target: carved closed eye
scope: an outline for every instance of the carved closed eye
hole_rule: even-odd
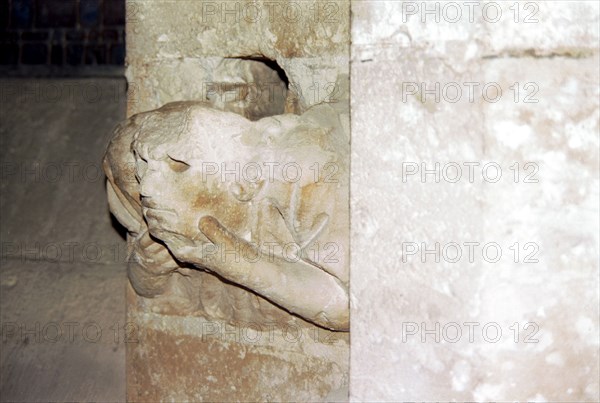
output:
[[[179,173],[187,171],[190,167],[190,165],[180,160],[174,158],[168,155],[166,160],[171,170],[175,172]]]

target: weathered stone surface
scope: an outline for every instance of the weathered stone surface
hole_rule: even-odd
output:
[[[528,81],[536,84],[526,94],[539,87],[539,91],[527,102],[516,103],[512,93],[497,103],[486,104],[486,156],[504,166],[519,163],[519,179],[510,168],[503,173],[507,180],[485,184],[484,229],[487,239],[520,242],[518,258],[511,249],[503,248],[510,257],[495,264],[484,265],[477,302],[477,317],[503,324],[503,329],[515,322],[521,324],[521,337],[533,333],[533,327],[523,333],[522,324],[532,321],[539,330],[535,336],[538,342],[528,344],[507,342],[476,347],[473,352],[482,356],[494,356],[478,370],[489,375],[480,384],[470,383],[475,400],[516,399],[597,401],[599,397],[599,365],[598,240],[599,204],[598,187],[599,139],[599,62],[597,56],[583,59],[533,59],[518,62],[513,59],[492,60],[484,64],[485,81],[496,81],[503,87]],[[547,374],[544,378],[534,380],[527,378],[533,371]]]
[[[128,275],[137,294],[148,298],[160,297],[164,306],[156,305],[163,313],[190,314],[225,320],[240,319],[263,322],[267,316],[284,318],[249,290],[307,321],[335,330],[347,330],[349,325],[347,288],[348,270],[347,148],[348,142],[334,109],[327,105],[315,106],[299,117],[293,114],[264,118],[254,123],[237,114],[211,109],[198,102],[184,102],[166,105],[158,110],[136,115],[116,130],[116,135],[108,149],[105,166],[111,211],[129,231],[129,244],[132,255]],[[244,288],[230,287],[212,278],[213,274]],[[315,249],[333,250],[325,255],[311,251]]]
[[[442,381],[454,356],[448,345],[433,342],[422,344],[418,335],[403,340],[402,324],[427,322],[429,330],[437,322],[462,320],[464,308],[477,288],[476,277],[481,273],[475,263],[449,264],[431,257],[424,264],[419,254],[407,257],[402,248],[406,243],[415,242],[420,248],[423,241],[431,250],[435,242],[482,240],[481,184],[437,182],[428,174],[429,183],[422,183],[420,178],[421,162],[427,162],[426,168],[431,170],[436,162],[471,161],[481,158],[484,145],[481,136],[483,124],[479,108],[464,102],[452,105],[432,102],[421,103],[413,97],[401,103],[402,82],[416,81],[414,77],[430,77],[433,81],[447,79],[454,82],[459,77],[443,64],[430,68],[422,53],[406,51],[394,62],[355,62],[353,66],[352,99],[352,187],[351,314],[351,398],[357,401],[392,401],[468,399],[466,395],[449,395]],[[404,163],[418,163],[419,174],[403,177]],[[387,144],[383,151],[379,143]]]
[[[196,101],[168,104],[155,111],[136,115],[119,127],[104,159],[111,212],[129,230],[128,243],[131,254],[128,272],[132,288],[129,300],[129,320],[140,328],[140,341],[129,346],[129,400],[148,400],[255,400],[326,399],[343,392],[348,359],[348,335],[324,329],[345,331],[349,328],[348,287],[348,214],[347,139],[335,109],[327,105],[315,106],[300,116],[290,114],[250,121],[239,115],[210,108]],[[268,339],[258,344],[246,337],[230,342],[223,335],[247,332],[248,327],[285,332],[273,340],[273,332],[258,332]],[[302,335],[290,351],[288,329]],[[337,342],[333,345],[308,338],[309,334]],[[217,326],[217,337],[206,338],[205,332]],[[293,165],[294,177],[277,165]],[[189,328],[184,338],[177,329],[183,324]],[[275,163],[268,173],[255,169]],[[182,374],[176,381],[169,379],[172,372]],[[314,174],[315,164],[323,170]]]
[[[412,1],[357,1],[352,3],[353,21],[353,54],[362,59],[368,58],[375,51],[380,58],[399,53],[400,48],[427,49],[428,56],[438,56],[446,60],[457,70],[482,57],[531,55],[536,56],[562,55],[576,57],[584,57],[595,52],[600,39],[599,28],[599,4],[594,1],[511,2],[491,1],[438,1],[434,2]]]
[[[153,109],[169,102],[194,99],[199,100],[205,99],[211,85],[222,83],[214,74],[223,58],[238,58],[259,57],[275,61],[283,68],[295,90],[297,99],[302,108],[339,96],[339,91],[335,86],[341,75],[349,75],[349,1],[322,2],[313,0],[299,2],[283,0],[277,1],[237,2],[221,1],[128,1],[127,39],[127,75],[130,86],[128,115]],[[259,85],[268,84],[257,79]]]
[[[152,1],[128,2],[127,40],[128,116],[180,101],[194,101],[205,116],[190,120],[195,126],[189,131],[168,109],[134,117],[121,131],[119,143],[109,154],[109,199],[117,218],[129,228],[131,249],[139,264],[130,266],[129,275],[136,293],[130,293],[129,316],[146,336],[128,350],[128,399],[251,400],[346,400],[347,396],[348,350],[348,316],[349,214],[348,210],[349,80],[349,2],[287,1],[270,2]],[[316,350],[310,340],[302,340],[292,349],[280,340],[261,346],[227,342],[218,338],[206,343],[198,332],[181,337],[175,327],[156,329],[156,324],[183,321],[198,329],[208,320],[243,330],[244,323],[296,327],[303,332],[317,332],[338,341],[333,345],[320,343]],[[297,163],[302,169],[302,180],[294,185],[279,177],[269,184],[213,181],[205,188],[186,175],[203,167],[201,162],[220,163]],[[214,261],[204,253],[207,244],[248,247],[247,241],[300,244],[302,259],[293,263],[277,259],[258,263]],[[160,217],[151,210],[172,202],[167,208],[179,212],[180,219]],[[173,355],[173,345],[189,359],[163,359]],[[165,152],[173,157],[169,166],[157,167],[167,161],[158,155]],[[130,168],[136,164],[140,188]],[[335,181],[311,180],[318,176]],[[173,380],[172,372],[182,375]]]
[[[139,324],[139,332],[133,335],[135,342],[128,345],[128,400],[143,401],[288,401],[345,401],[348,395],[348,334],[328,331],[318,327],[302,327],[293,323],[273,322],[267,325],[254,322],[233,324],[218,320],[146,313],[143,307],[135,306],[140,300],[130,288],[129,322]]]
[[[526,29],[516,32],[466,24],[401,24],[397,2],[359,2],[353,4],[352,117],[352,162],[351,399],[356,401],[473,400],[598,401],[598,110],[597,5],[582,2],[559,10],[551,3],[538,3],[553,10],[537,32]],[[494,264],[494,253],[482,255],[482,245],[496,241],[504,255]],[[500,165],[503,176],[495,183],[493,168],[482,176],[482,167],[489,162]],[[452,264],[456,249],[443,247],[454,241],[462,248],[462,259]],[[465,242],[480,242],[471,263]],[[464,163],[475,163],[473,182]],[[473,101],[469,100],[468,83],[476,84]],[[434,250],[439,242],[438,252],[421,255],[422,249]],[[474,326],[474,339],[470,341],[469,322]],[[498,326],[503,337],[493,342]],[[455,100],[456,83],[463,92]],[[456,163],[463,170],[456,181]],[[423,164],[431,171],[422,178]],[[496,102],[495,88],[503,90]],[[501,32],[508,32],[505,40],[498,39]],[[463,334],[455,341],[457,327]],[[440,163],[436,182],[435,163]],[[537,57],[556,54],[565,57]],[[519,332],[515,343],[515,322]],[[482,336],[485,324],[490,332]],[[491,92],[481,94],[485,85]]]

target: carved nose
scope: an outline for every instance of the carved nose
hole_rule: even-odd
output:
[[[157,188],[157,184],[155,182],[156,177],[161,174],[158,170],[154,169],[151,165],[146,164],[146,166],[142,168],[144,173],[138,174],[139,178],[140,188],[139,188],[141,196],[146,197],[152,197],[156,193],[155,190]]]
[[[150,179],[151,175],[151,171],[146,171],[146,172],[143,178],[141,179],[140,184],[140,195],[143,197],[151,198],[152,197],[154,193],[153,191],[154,187],[149,179]]]

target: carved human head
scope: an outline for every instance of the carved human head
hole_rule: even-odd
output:
[[[132,148],[136,161],[136,170],[143,214],[151,234],[160,239],[165,231],[199,241],[208,241],[198,230],[198,222],[202,216],[210,215],[215,217],[227,228],[242,237],[250,235],[258,201],[269,198],[276,204],[278,198],[287,197],[288,189],[280,184],[302,184],[311,181],[314,175],[309,166],[319,163],[325,164],[332,154],[323,150],[323,130],[310,125],[294,115],[281,115],[252,122],[239,115],[208,108],[196,103],[178,103],[156,110],[145,119],[134,136]]]

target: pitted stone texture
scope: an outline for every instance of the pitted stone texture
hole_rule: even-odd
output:
[[[462,36],[441,35],[444,25],[416,34],[396,22],[392,2],[360,2],[353,9],[352,122],[352,179],[351,360],[351,399],[356,401],[477,400],[598,401],[598,60],[595,52],[597,8],[589,3],[577,4],[560,15],[588,14],[580,21],[555,19],[558,31],[573,33],[546,46],[532,40],[533,50],[519,53],[493,47],[465,58],[473,44],[468,26],[452,25]],[[486,263],[479,250],[475,262],[469,263],[464,245],[461,262],[452,264],[441,256],[438,264],[434,255],[402,255],[404,242],[425,242],[429,250],[438,243],[498,242],[504,255],[497,264]],[[479,169],[472,184],[468,179],[468,170],[462,165],[462,180],[452,184],[440,172],[440,184],[431,173],[423,181],[419,174],[403,177],[403,162],[435,164],[477,162],[480,166],[493,161],[503,168],[503,176],[497,183],[484,182]],[[434,94],[420,91],[412,96],[403,91],[403,83],[424,83],[432,91],[437,81],[440,85],[440,99],[436,102]],[[497,343],[483,341],[481,330],[486,323],[497,323],[504,333]],[[463,88],[463,96],[453,104],[441,92],[445,84],[456,82]],[[485,99],[480,90],[488,82],[504,90],[501,99],[495,103]],[[539,245],[538,263],[523,263],[533,249],[523,247],[528,241]],[[426,39],[404,43],[387,32],[403,35],[403,30]],[[524,176],[534,171],[526,162],[538,163],[537,183],[524,183]],[[465,82],[480,83],[473,102],[469,102]],[[452,344],[453,327],[441,328],[452,323],[461,324],[462,338]],[[472,343],[465,322],[479,322]],[[519,263],[514,263],[512,246],[519,241]],[[514,182],[514,163],[519,162],[519,184]],[[406,326],[413,323],[421,329],[412,336]],[[519,340],[515,344],[512,324],[519,325]],[[567,57],[540,58],[532,56],[556,53]],[[515,103],[514,83],[519,82],[519,101]],[[381,36],[371,35],[365,27],[376,27]],[[526,95],[539,100],[538,104],[523,102]],[[539,342],[525,344],[528,335]],[[375,127],[377,142],[372,141]]]
[[[160,302],[152,308],[161,308],[161,312],[182,315],[203,315],[224,320],[242,319],[261,322],[270,317],[285,321],[289,312],[317,325],[336,330],[347,330],[349,326],[347,286],[348,266],[348,139],[335,109],[327,105],[316,106],[300,116],[288,114],[252,122],[239,115],[210,108],[199,102],[170,103],[154,111],[136,115],[118,127],[105,159],[109,204],[114,215],[129,232],[128,241],[132,256],[128,269],[131,282],[138,295]],[[295,172],[292,178],[288,172],[291,166]]]
[[[343,135],[331,151],[345,153],[349,140],[349,1],[241,1],[148,1],[127,2],[127,38],[128,115],[149,111],[175,101],[199,101],[215,109],[237,113],[253,121],[270,117],[287,121],[296,117],[281,117],[282,113],[304,116],[312,105],[328,103]],[[272,395],[274,400],[346,400],[348,395],[336,374],[348,374],[348,341],[334,347],[326,346],[306,359],[300,354],[288,354],[280,343],[272,347],[273,359],[263,350],[240,361],[233,355],[222,361],[217,350],[225,347],[215,342],[209,354],[198,355],[195,351],[206,351],[199,334],[188,334],[182,346],[195,359],[163,362],[165,356],[170,356],[177,334],[172,329],[152,330],[150,322],[131,316],[150,333],[142,350],[137,344],[129,350],[129,399],[143,399],[142,392],[154,393],[154,398],[196,400],[196,396],[213,400],[269,400],[262,385],[282,385]],[[151,298],[133,297],[129,305],[140,313],[158,312],[167,320],[181,320],[188,314],[192,321],[207,317],[229,323],[241,318],[263,324],[268,320],[298,325],[303,329],[312,329],[314,325],[288,313],[287,309],[309,320],[317,318],[327,321],[335,319],[329,310],[341,302],[331,292],[334,288],[347,287],[348,249],[344,248],[344,257],[337,264],[345,267],[342,282],[331,288],[318,281],[294,289],[287,294],[303,298],[314,296],[313,300],[296,304],[297,308],[315,305],[316,299],[329,298],[335,302],[308,316],[280,301],[281,309],[242,287],[222,281],[211,273],[201,272],[202,284],[191,282],[188,288],[175,287],[180,293],[167,293],[176,303],[169,308],[163,302],[164,294]],[[347,245],[348,235],[347,177],[349,173],[346,168],[341,174],[345,182],[327,194],[308,192],[301,200],[330,204],[333,194],[342,196],[335,214],[347,215],[343,220],[334,220],[334,224],[344,237],[343,245]],[[208,375],[207,370],[215,371],[219,383],[234,366],[241,368],[233,391],[224,384],[211,386],[214,379],[194,379],[193,373]],[[254,382],[242,384],[245,367],[251,370],[259,368],[268,377],[254,377]],[[187,281],[186,275],[197,280],[198,269],[187,267],[174,277],[178,282]],[[234,157],[239,148],[221,145],[215,158]],[[174,391],[187,391],[178,380],[190,385],[190,395],[173,395]],[[247,96],[255,85],[263,91],[257,99]],[[224,289],[226,295],[245,294],[246,299],[222,298]],[[332,326],[340,330],[347,328],[347,321]],[[222,200],[212,199],[213,207],[220,209]],[[213,139],[217,144],[220,128],[214,128]],[[302,149],[302,144],[289,144],[289,150]],[[225,214],[223,219],[234,221],[236,214]],[[182,376],[169,383],[173,372]],[[242,220],[258,218],[249,213]],[[184,310],[181,301],[192,302]],[[171,242],[176,255],[181,249]],[[273,89],[286,91],[280,97]],[[257,288],[270,289],[262,282]],[[286,275],[277,278],[286,284]],[[202,294],[202,304],[194,304]],[[265,317],[252,316],[260,311]],[[311,271],[297,271],[304,276]],[[212,203],[205,199],[199,205]],[[124,220],[130,222],[130,217],[123,215]],[[257,280],[254,274],[246,279]],[[270,236],[266,226],[263,234]],[[347,315],[347,295],[344,310]],[[185,262],[184,254],[177,257]],[[322,274],[331,269],[323,267]],[[232,87],[241,91],[228,91]]]
[[[134,335],[134,342],[128,344],[128,401],[239,401],[243,402],[266,401],[346,401],[348,394],[348,334],[328,331],[318,327],[306,328],[279,322],[268,324],[248,323],[233,325],[225,322],[194,317],[165,316],[141,311],[134,301],[140,299],[134,297],[129,304],[129,322],[138,324],[139,332]]]
[[[597,401],[599,397],[599,307],[598,298],[599,214],[598,177],[599,155],[599,62],[596,56],[584,59],[531,59],[527,61],[511,59],[492,60],[484,63],[485,81],[496,81],[503,87],[517,83],[535,82],[540,90],[531,98],[540,102],[515,103],[511,94],[497,103],[486,105],[486,156],[504,166],[519,163],[520,176],[516,184],[514,170],[506,170],[503,174],[508,180],[485,184],[484,225],[486,238],[520,243],[519,264],[515,256],[482,267],[484,272],[476,315],[486,321],[496,321],[506,328],[516,321],[521,325],[521,337],[531,333],[522,331],[523,323],[532,322],[540,327],[535,337],[540,342],[527,344],[508,342],[475,347],[475,356],[494,356],[478,370],[490,374],[480,384],[470,383],[474,400],[498,400]],[[535,382],[527,378],[534,371],[547,375]],[[536,263],[524,263],[528,256],[540,260]],[[538,182],[529,183],[524,180],[527,174]],[[537,244],[540,252],[533,255]]]
[[[180,102],[134,116],[117,128],[105,159],[109,203],[114,216],[127,228],[130,257],[128,273],[132,289],[128,304],[132,322],[146,337],[128,347],[128,399],[133,400],[173,399],[214,400],[268,399],[265,391],[273,385],[275,398],[311,400],[345,399],[343,384],[348,368],[348,256],[348,136],[345,116],[329,105],[315,106],[301,115],[286,114],[251,121],[237,114],[216,110],[197,102]],[[225,341],[205,343],[202,332],[195,331],[207,321],[235,328],[240,322],[260,327],[290,328],[303,333],[317,333],[339,341],[335,345],[321,344],[316,349],[310,339],[297,340],[296,353],[291,354],[280,340],[247,356]],[[232,166],[262,166],[274,162],[278,165],[293,163],[299,174],[292,180],[279,168],[257,176],[232,175]],[[185,339],[181,339],[176,325],[154,329],[158,323],[181,323],[189,327]],[[231,368],[239,369],[238,383],[211,385],[231,374]],[[290,244],[296,245],[297,255],[291,256],[285,252]],[[173,373],[181,373],[175,382],[166,378]],[[249,380],[241,373],[262,374]],[[219,169],[209,174],[206,163]],[[321,168],[318,175],[313,172],[315,163]],[[326,252],[314,254],[315,246]],[[328,164],[335,168],[332,176]],[[226,357],[223,348],[232,354]]]
[[[128,115],[153,109],[169,102],[194,99],[201,100],[206,98],[207,86],[223,82],[213,75],[216,65],[224,58],[262,57],[275,61],[284,69],[295,92],[294,99],[300,106],[301,110],[339,95],[336,82],[347,80],[349,61],[349,1],[336,1],[324,3],[319,1],[264,1],[250,2],[204,1],[132,1],[127,3],[128,10],[127,33],[128,40],[127,75],[131,90],[129,98]],[[261,85],[267,84],[263,78],[255,76],[254,81]],[[265,92],[258,102],[264,102],[268,97]],[[238,72],[240,79],[244,75]]]
[[[576,57],[584,57],[595,52],[599,41],[599,6],[597,1],[539,1],[535,2],[485,1],[438,1],[434,2],[412,1],[356,1],[352,3],[353,16],[353,53],[361,59],[371,58],[375,53],[379,59],[393,57],[402,48],[418,48],[427,49],[427,55],[441,57],[451,63],[453,68],[460,69],[466,66],[469,61],[483,57],[532,55],[537,56],[562,55]]]
[[[240,55],[251,56],[265,52],[265,56],[273,57],[279,54],[285,58],[311,57],[347,53],[349,29],[348,11],[349,1],[334,1],[324,4],[314,1],[297,2],[289,0],[240,2],[183,0],[185,1],[129,1],[127,5],[128,14],[127,29],[134,42],[128,55],[128,60],[140,60],[157,57],[201,57],[205,56],[232,57]]]
[[[483,200],[481,183],[436,183],[432,174],[427,175],[428,183],[422,183],[420,175],[407,176],[403,181],[403,163],[425,163],[430,171],[436,162],[457,162],[479,160],[483,152],[481,105],[422,102],[412,97],[402,104],[400,94],[401,82],[430,77],[434,80],[461,80],[457,75],[441,63],[432,68],[423,54],[405,52],[394,62],[357,62],[353,65],[352,100],[353,117],[352,172],[352,192],[351,311],[352,315],[351,338],[352,352],[351,397],[357,401],[376,401],[445,400],[449,398],[444,384],[449,365],[454,359],[453,350],[443,343],[421,343],[418,335],[403,341],[402,323],[427,323],[430,330],[435,322],[461,320],[465,306],[471,305],[481,273],[476,264],[437,263],[431,255],[423,264],[420,255],[404,256],[402,248],[404,242],[427,243],[429,250],[438,242],[482,239],[483,234],[481,204]],[[466,394],[451,395],[458,400],[469,400]],[[372,141],[375,127],[377,142]]]

